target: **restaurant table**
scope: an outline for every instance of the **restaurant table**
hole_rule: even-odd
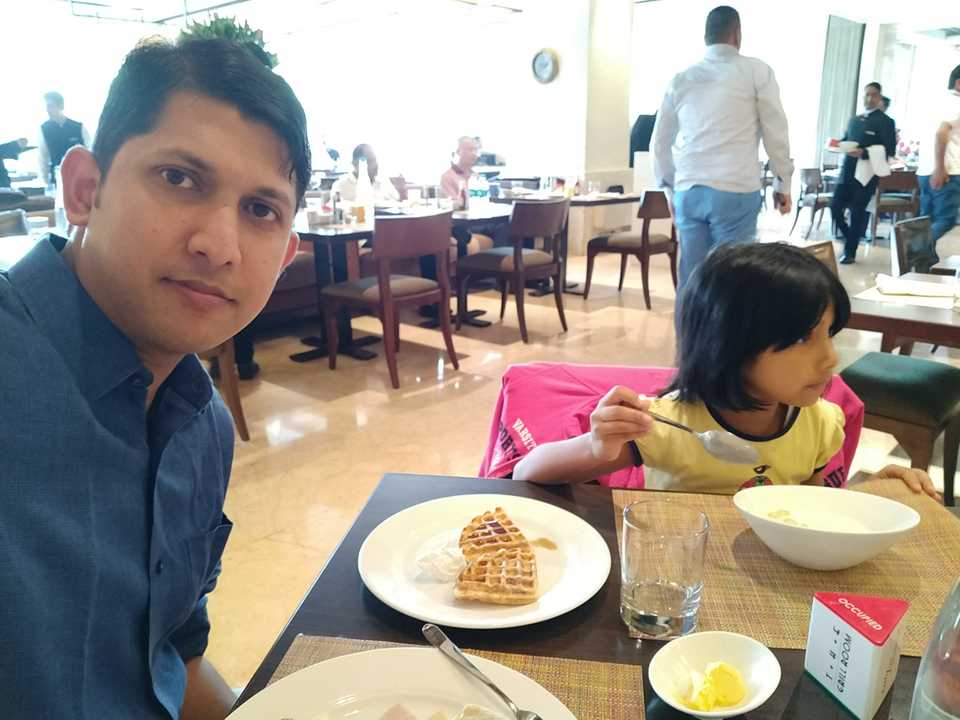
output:
[[[952,255],[933,266],[930,271],[932,274],[955,277],[960,273],[960,255]]]
[[[642,193],[628,193],[615,195],[607,193],[603,193],[596,195],[583,195],[570,197],[570,207],[597,207],[632,203],[642,201],[643,197]],[[571,294],[582,295],[582,291],[577,291],[578,283],[567,282],[567,266],[569,247],[569,219],[564,225],[560,237],[561,280],[565,293]],[[532,194],[518,196],[490,198],[493,204],[511,204],[517,200],[555,199],[553,195],[545,195]],[[532,294],[539,296],[551,293],[548,282],[543,287]]]
[[[298,634],[425,645],[420,632],[422,622],[393,610],[371,594],[362,583],[357,566],[358,551],[366,538],[383,520],[408,507],[437,498],[474,493],[499,493],[536,499],[564,509],[582,518],[597,530],[609,547],[612,563],[609,578],[596,595],[581,606],[557,618],[528,626],[498,630],[448,630],[452,640],[464,648],[642,666],[645,670],[662,642],[631,640],[619,614],[620,565],[611,489],[594,484],[544,486],[509,480],[390,474],[384,476],[242,693],[237,704],[244,702],[266,686]],[[804,651],[772,649],[782,666],[783,678],[774,695],[761,707],[747,716],[752,719],[829,720],[851,717],[803,669]],[[902,656],[894,686],[876,717],[882,719],[906,720],[920,658]],[[664,720],[689,717],[664,704],[653,692],[646,671],[643,678],[647,720]]]
[[[960,314],[952,308],[931,308],[906,304],[892,296],[890,300],[878,301],[851,297],[851,313],[847,328],[882,333],[881,348],[882,352],[891,352],[901,341],[906,339],[951,347],[960,347]],[[915,273],[909,273],[902,276],[903,280],[922,281],[941,284],[956,284],[957,278],[940,275]]]

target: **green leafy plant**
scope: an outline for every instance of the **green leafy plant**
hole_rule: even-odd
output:
[[[249,44],[257,49],[257,53],[268,67],[275,68],[279,60],[276,55],[266,51],[262,31],[252,29],[246,20],[242,25],[233,17],[224,17],[214,14],[212,18],[204,23],[193,22],[181,31],[180,39],[204,39],[219,38]]]

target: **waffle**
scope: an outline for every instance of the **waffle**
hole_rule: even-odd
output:
[[[468,560],[467,566],[461,572],[457,580],[454,592],[456,598],[505,605],[524,605],[537,600],[537,574],[535,554],[524,539],[525,547],[503,548],[481,553]]]
[[[513,522],[499,506],[493,512],[488,511],[476,517],[463,529],[459,541],[459,546],[468,563],[475,557],[502,549],[511,549],[518,548],[530,551],[531,547],[529,543]]]

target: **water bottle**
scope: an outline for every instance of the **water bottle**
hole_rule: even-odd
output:
[[[930,642],[924,654],[917,677],[909,720],[960,720],[960,579],[948,597],[937,619]]]

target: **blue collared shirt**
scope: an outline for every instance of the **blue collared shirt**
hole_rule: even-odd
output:
[[[127,338],[103,314],[58,253],[65,241],[51,236],[0,277],[0,715],[4,718],[178,718],[186,686],[185,661],[204,653],[209,629],[205,597],[214,587],[231,524],[222,512],[233,452],[232,420],[196,356],[185,356],[159,390],[148,414],[145,404],[152,378]]]

